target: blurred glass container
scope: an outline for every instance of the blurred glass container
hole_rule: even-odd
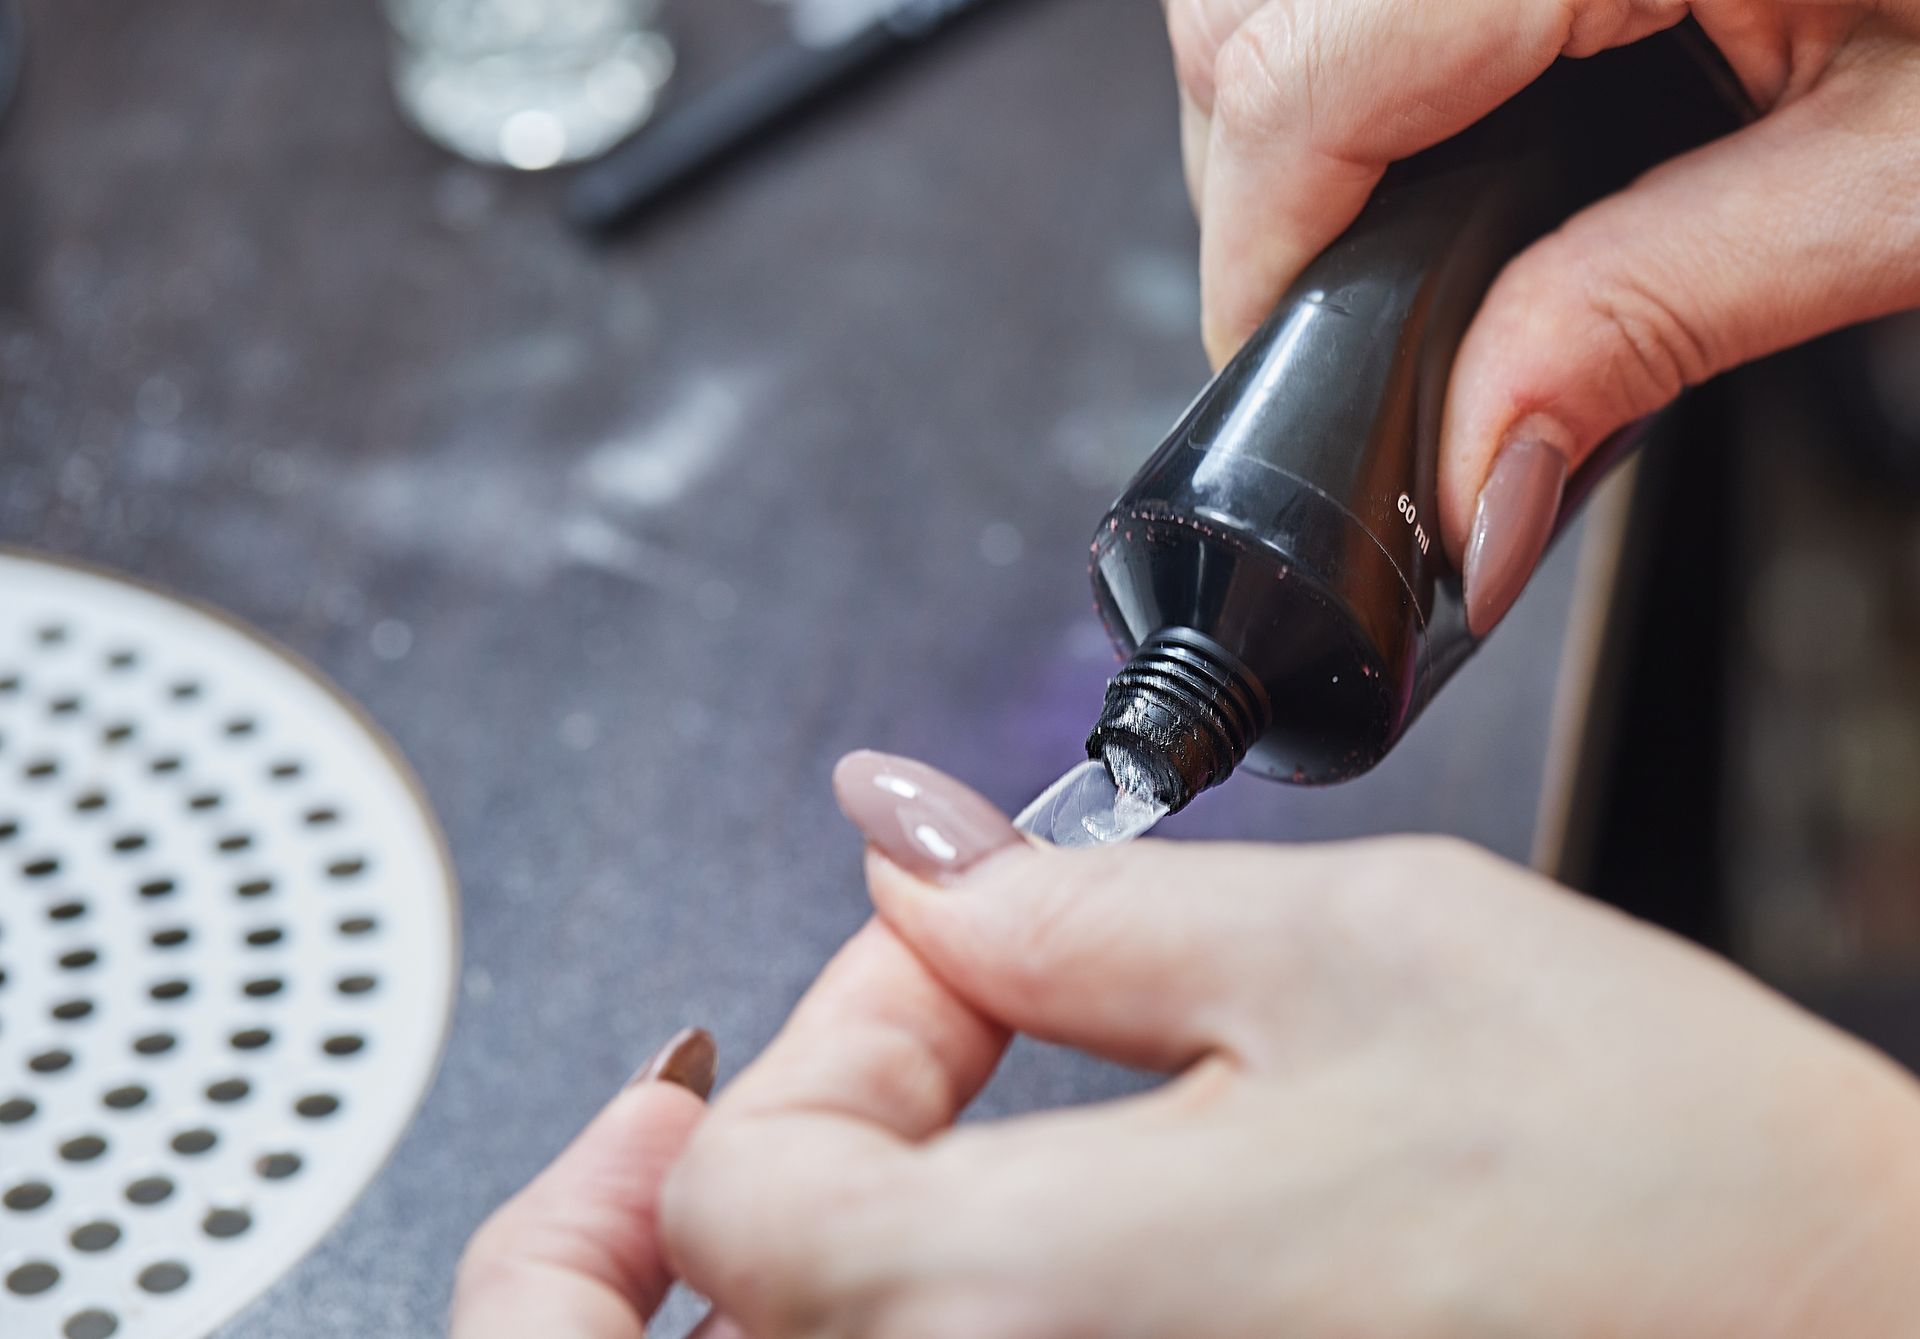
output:
[[[598,156],[646,122],[673,70],[673,49],[656,25],[661,0],[383,0],[394,38],[392,77],[398,101],[407,116],[425,136],[468,160],[530,171]]]

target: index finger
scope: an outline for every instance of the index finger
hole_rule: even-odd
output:
[[[829,964],[762,1056],[727,1089],[714,1108],[714,1120],[801,1114],[834,1116],[904,1141],[917,1141],[947,1126],[987,1080],[1008,1042],[1007,1031],[971,1008],[940,981],[890,929],[876,919],[860,931]]]
[[[947,1127],[987,1080],[1006,1045],[1008,1033],[952,994],[890,929],[875,920],[856,935],[827,967],[773,1043],[719,1100],[666,1185],[661,1218],[673,1270],[693,1288],[715,1299],[751,1333],[787,1333],[821,1299],[860,1293],[867,1265],[886,1256],[880,1245],[897,1243],[915,1201],[910,1188],[915,1143]]]

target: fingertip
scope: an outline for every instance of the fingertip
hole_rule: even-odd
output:
[[[1000,849],[1020,844],[1021,837],[1005,814],[989,801],[955,779],[917,760],[866,751],[848,755],[834,770],[834,789],[842,811],[873,845],[915,876],[937,882],[952,882]]]

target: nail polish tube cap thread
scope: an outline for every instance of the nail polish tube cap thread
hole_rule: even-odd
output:
[[[1120,789],[1149,797],[1175,813],[1203,791],[1227,779],[1273,720],[1266,688],[1237,657],[1200,632],[1178,627],[1160,630],[1143,642],[1108,686],[1102,713],[1086,745],[1090,757],[1104,762]]]

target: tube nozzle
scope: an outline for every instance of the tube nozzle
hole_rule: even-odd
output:
[[[1121,791],[1146,797],[1176,813],[1203,791],[1225,780],[1271,723],[1271,705],[1263,685],[1232,652],[1192,628],[1162,628],[1142,643],[1108,686],[1103,711],[1087,743],[1089,757],[1103,762]]]

